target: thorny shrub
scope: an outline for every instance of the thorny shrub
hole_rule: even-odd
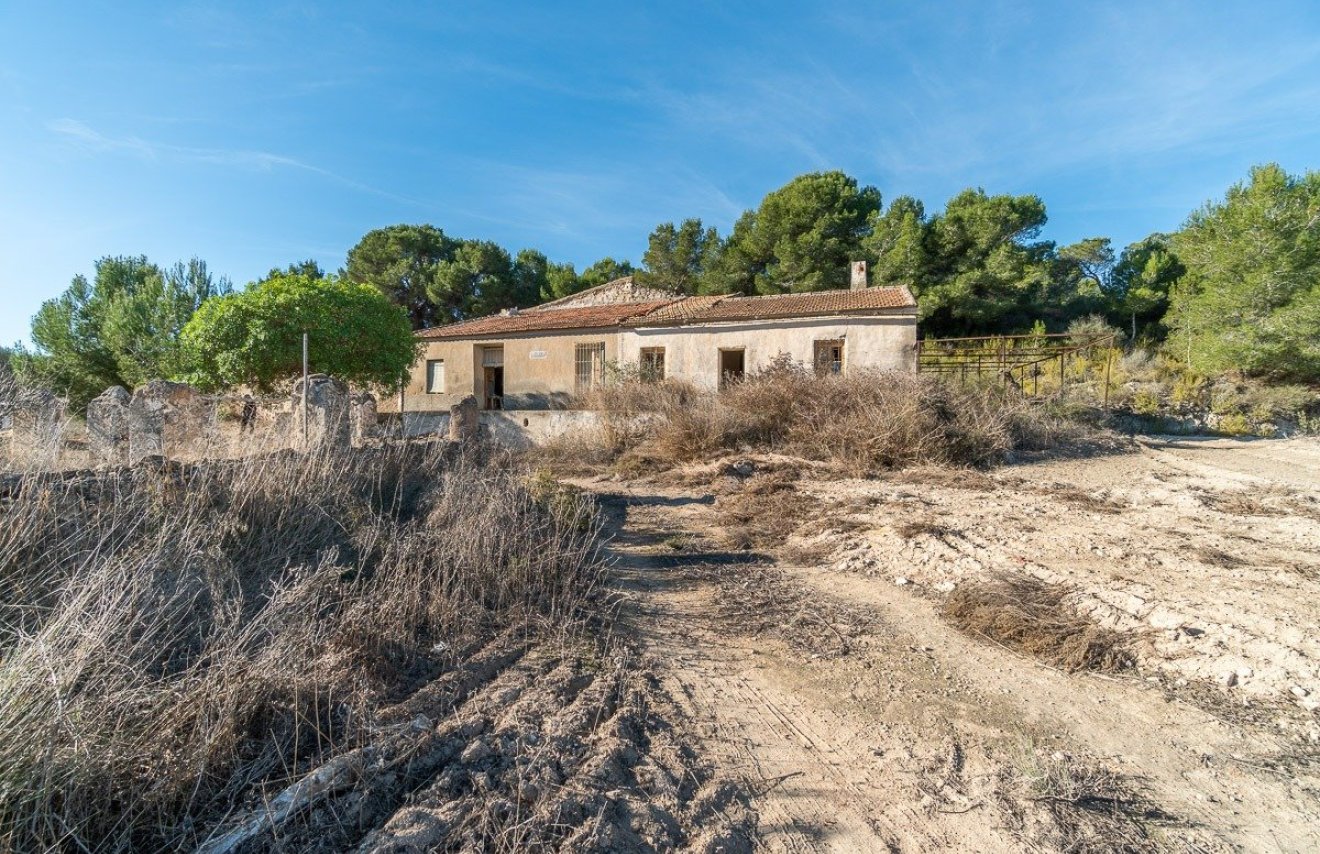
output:
[[[567,631],[584,619],[599,583],[598,527],[570,494],[548,503],[529,489],[524,473],[506,460],[414,445],[272,456],[188,465],[157,463],[103,472],[25,473],[0,478],[0,849],[133,851],[191,849],[256,787],[280,785],[314,763],[366,740],[377,708],[454,662],[455,651],[507,624]]]

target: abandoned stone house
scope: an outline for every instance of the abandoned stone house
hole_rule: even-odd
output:
[[[917,325],[915,299],[906,287],[866,287],[864,264],[854,264],[852,289],[765,296],[684,296],[645,287],[627,277],[533,308],[509,311],[418,332],[421,351],[401,400],[405,412],[441,412],[472,394],[484,410],[530,410],[562,408],[573,396],[604,381],[612,364],[637,371],[643,380],[675,377],[701,387],[716,388],[763,368],[780,356],[814,366],[817,371],[914,370]]]

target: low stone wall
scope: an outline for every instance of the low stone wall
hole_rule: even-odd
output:
[[[295,381],[288,393],[274,395],[204,394],[187,384],[156,379],[130,393],[122,387],[112,387],[88,403],[84,421],[66,417],[63,401],[45,391],[26,389],[0,395],[0,411],[8,422],[0,451],[0,467],[53,469],[64,467],[113,466],[130,464],[155,456],[184,461],[241,457],[303,446],[301,380]],[[374,396],[365,392],[352,393],[342,382],[319,374],[309,378],[307,424],[309,446],[360,444],[379,441],[385,431],[381,430]]]
[[[601,422],[599,413],[583,410],[506,410],[479,412],[479,435],[510,447],[525,448],[571,432],[597,428]],[[402,415],[404,437],[445,436],[449,434],[450,413],[445,412],[409,412]]]

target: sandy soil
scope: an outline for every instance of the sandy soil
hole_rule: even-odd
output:
[[[1320,442],[1140,441],[1122,453],[1013,465],[992,474],[917,471],[866,482],[802,475],[769,527],[784,533],[772,547],[739,551],[726,509],[761,472],[793,464],[757,457],[732,476],[727,465],[686,472],[678,485],[589,481],[611,515],[625,629],[654,660],[656,678],[690,723],[696,754],[743,783],[759,816],[757,841],[769,850],[910,851],[1124,850],[1307,851],[1320,849],[1320,731],[1315,714],[1320,692]],[[1071,604],[1134,641],[1138,670],[1115,676],[1064,672],[953,628],[939,614],[948,592],[999,573],[1027,573],[1074,589]],[[1057,780],[1084,780],[1098,769],[1122,781],[1125,798],[1083,798]]]

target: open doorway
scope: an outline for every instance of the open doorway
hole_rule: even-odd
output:
[[[719,354],[719,386],[721,390],[731,385],[742,381],[745,375],[745,349],[720,349]]]
[[[498,410],[503,409],[504,383],[503,347],[484,347],[481,354],[482,374],[482,408],[486,410]]]

